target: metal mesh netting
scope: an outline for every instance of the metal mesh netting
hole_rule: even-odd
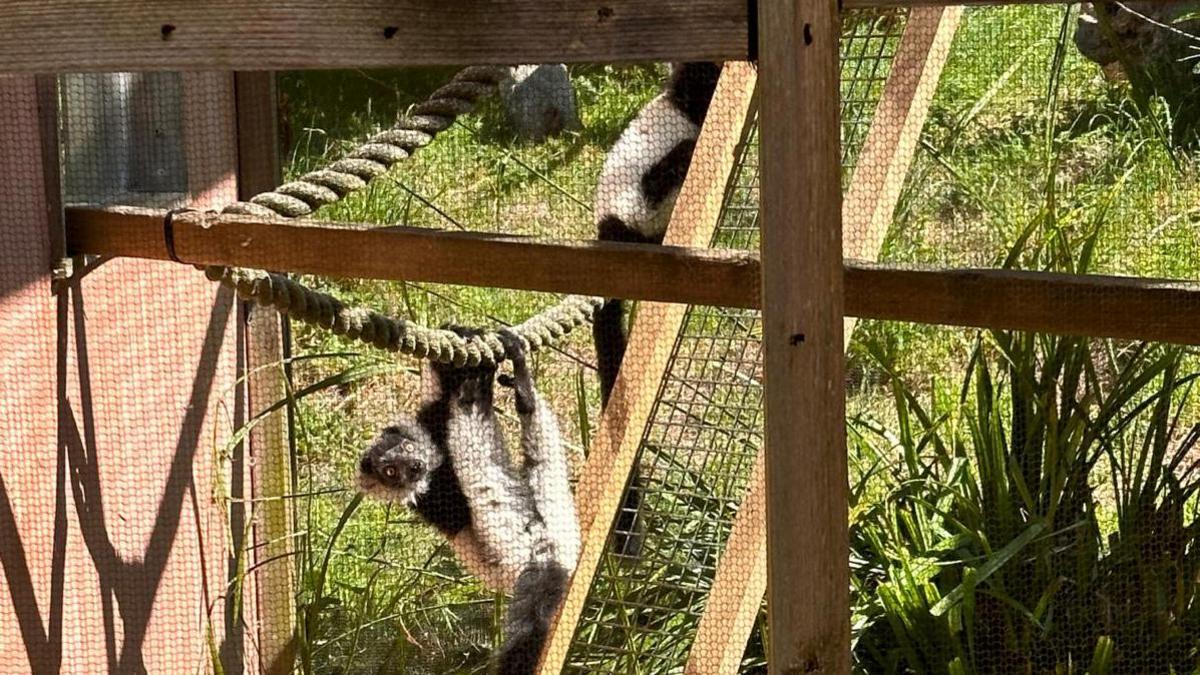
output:
[[[592,327],[583,326],[522,360],[518,343],[498,369],[439,366],[368,349],[313,326],[296,326],[282,359],[271,313],[251,315],[190,266],[122,259],[80,259],[54,297],[42,261],[58,243],[46,204],[219,207],[236,199],[239,98],[229,74],[62,74],[55,93],[31,79],[0,79],[0,170],[15,177],[0,189],[0,377],[13,386],[0,413],[10,460],[0,470],[0,555],[9,602],[0,613],[0,660],[16,672],[175,671],[345,673],[534,672],[606,673],[759,673],[767,671],[762,435],[762,324],[757,310],[605,300]],[[1200,406],[1193,391],[1200,355],[1166,344],[847,319],[846,371],[854,668],[861,673],[1184,673],[1200,669]],[[846,260],[937,272],[1020,270],[1197,280],[1200,239],[1194,16],[1138,6],[1097,16],[1075,7],[937,8],[843,13],[840,126]],[[753,65],[522,66],[518,68],[281,73],[277,78],[284,181],[284,194],[324,221],[757,251],[759,244],[759,177]],[[492,329],[521,322],[557,302],[552,294],[424,283],[298,278],[341,299],[423,325]],[[1105,325],[1089,306],[1110,298],[1102,283],[1067,310],[1074,325]],[[41,161],[61,160],[62,186],[45,185]],[[1005,303],[1040,308],[1047,299],[1028,292]],[[59,106],[57,125],[38,125],[51,99]]]

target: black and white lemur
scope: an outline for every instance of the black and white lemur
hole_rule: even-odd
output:
[[[360,459],[359,485],[369,495],[405,503],[446,536],[465,567],[491,587],[512,593],[504,645],[498,658],[500,675],[533,673],[549,627],[579,555],[580,539],[564,451],[555,417],[536,391],[517,338],[501,333],[513,370],[512,378],[525,463],[520,470],[513,465],[497,426],[494,408],[495,368],[426,364],[422,374],[424,398],[417,415],[403,417],[382,431]],[[638,113],[607,155],[594,204],[600,240],[661,244],[676,194],[682,184],[721,69],[714,63],[675,64],[665,90]],[[594,328],[603,403],[607,404],[626,347],[623,300],[609,298],[596,316]],[[633,555],[641,539],[636,536],[637,489],[628,491],[616,529],[618,551]]]
[[[662,92],[642,108],[618,139],[606,157],[595,195],[594,212],[598,240],[661,245],[675,200],[687,174],[697,139],[712,99],[721,70],[720,64],[705,62],[672,63],[670,76]],[[595,317],[593,331],[600,380],[602,405],[607,405],[627,346],[623,299],[607,299]],[[640,551],[640,475],[634,472],[616,523],[614,543],[619,554],[634,556]]]
[[[579,556],[580,538],[567,461],[555,416],[535,388],[519,339],[507,332],[500,335],[513,369],[512,379],[501,377],[502,383],[512,386],[520,425],[524,465],[515,467],[499,430],[494,407],[495,367],[457,367],[427,362],[422,373],[423,402],[416,416],[404,416],[385,429],[361,456],[358,486],[368,495],[405,503],[443,534],[466,569],[490,587],[512,594],[505,626],[506,640],[497,658],[500,675],[523,675],[534,672],[552,619]],[[478,333],[455,327],[456,332],[465,336]]]

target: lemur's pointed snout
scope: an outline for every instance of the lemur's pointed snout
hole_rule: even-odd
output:
[[[404,471],[409,482],[414,482],[420,478],[425,471],[425,464],[421,460],[411,459],[404,463]]]

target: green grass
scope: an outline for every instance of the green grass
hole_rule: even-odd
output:
[[[1080,252],[1090,245],[1090,271],[1196,279],[1200,274],[1200,168],[1194,149],[1169,141],[1170,110],[1154,102],[1148,115],[1123,84],[1107,82],[1068,45],[1060,40],[1064,9],[1049,6],[968,10],[956,38],[885,248],[885,260],[902,263],[1079,269]],[[312,389],[297,404],[299,491],[317,493],[297,502],[301,541],[302,657],[307,672],[480,672],[497,641],[503,602],[459,570],[441,540],[401,509],[353,499],[351,484],[358,452],[394,411],[413,408],[418,396],[415,363],[367,354],[327,333],[298,327],[296,353],[314,358],[296,364],[296,387]],[[505,131],[499,106],[491,102],[359,195],[320,211],[319,218],[576,238],[592,236],[590,203],[604,153],[637,109],[652,96],[663,69],[648,67],[573,67],[584,130],[540,145],[521,144]],[[858,527],[907,528],[894,504],[916,477],[934,471],[983,488],[982,438],[972,434],[967,418],[982,411],[978,400],[958,402],[960,390],[987,393],[979,383],[981,338],[974,332],[886,322],[863,322],[849,353],[849,408],[857,462],[873,451],[892,469],[870,475],[852,511]],[[898,672],[988,672],[968,659],[983,638],[963,632],[962,605],[975,592],[959,591],[948,619],[920,615],[881,588],[911,593],[893,574],[901,569],[929,608],[973,574],[974,589],[1007,577],[1024,546],[1048,544],[1044,530],[1028,534],[1032,520],[997,533],[956,515],[951,545],[878,535],[869,561],[876,604],[859,604],[855,622],[861,662],[887,658]],[[284,74],[280,84],[289,106],[289,176],[322,166],[395,118],[451,75],[455,69]],[[554,301],[544,294],[423,284],[309,279],[337,296],[428,324],[517,322]],[[583,330],[534,362],[540,384],[553,402],[578,464],[599,414],[589,331]],[[1120,498],[1112,494],[1096,500],[1096,527],[1107,534],[1121,530]],[[905,620],[933,621],[937,644],[898,646]],[[911,418],[917,403],[958,422],[953,430]],[[994,373],[1007,372],[998,339],[986,340]],[[991,387],[1001,410],[1011,410],[1011,389]],[[1200,418],[1195,396],[1180,409],[1183,420]],[[1120,463],[1116,449],[1096,460],[1099,469]],[[759,663],[764,634],[759,630],[748,658]],[[934,436],[956,451],[946,455],[933,451]],[[1026,350],[1036,372],[1046,353]],[[973,536],[971,557],[955,548]],[[921,518],[948,518],[942,508]],[[991,559],[991,580],[979,578]]]

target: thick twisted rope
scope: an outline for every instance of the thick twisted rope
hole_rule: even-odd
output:
[[[506,67],[467,67],[396,123],[393,128],[375,135],[344,158],[244,202],[236,202],[225,207],[221,213],[267,218],[298,218],[312,214],[319,207],[336,202],[358,190],[430,142],[460,116],[473,111],[479,100],[496,92],[498,85],[511,74]],[[505,359],[504,348],[494,332],[466,339],[448,330],[432,329],[365,308],[346,305],[331,295],[312,289],[283,275],[257,270],[211,266],[204,268],[207,278],[237,290],[240,297],[275,309],[305,323],[384,349],[458,365],[497,364]],[[592,297],[568,296],[559,303],[511,329],[531,351],[548,346],[576,327],[591,320],[602,301]]]

